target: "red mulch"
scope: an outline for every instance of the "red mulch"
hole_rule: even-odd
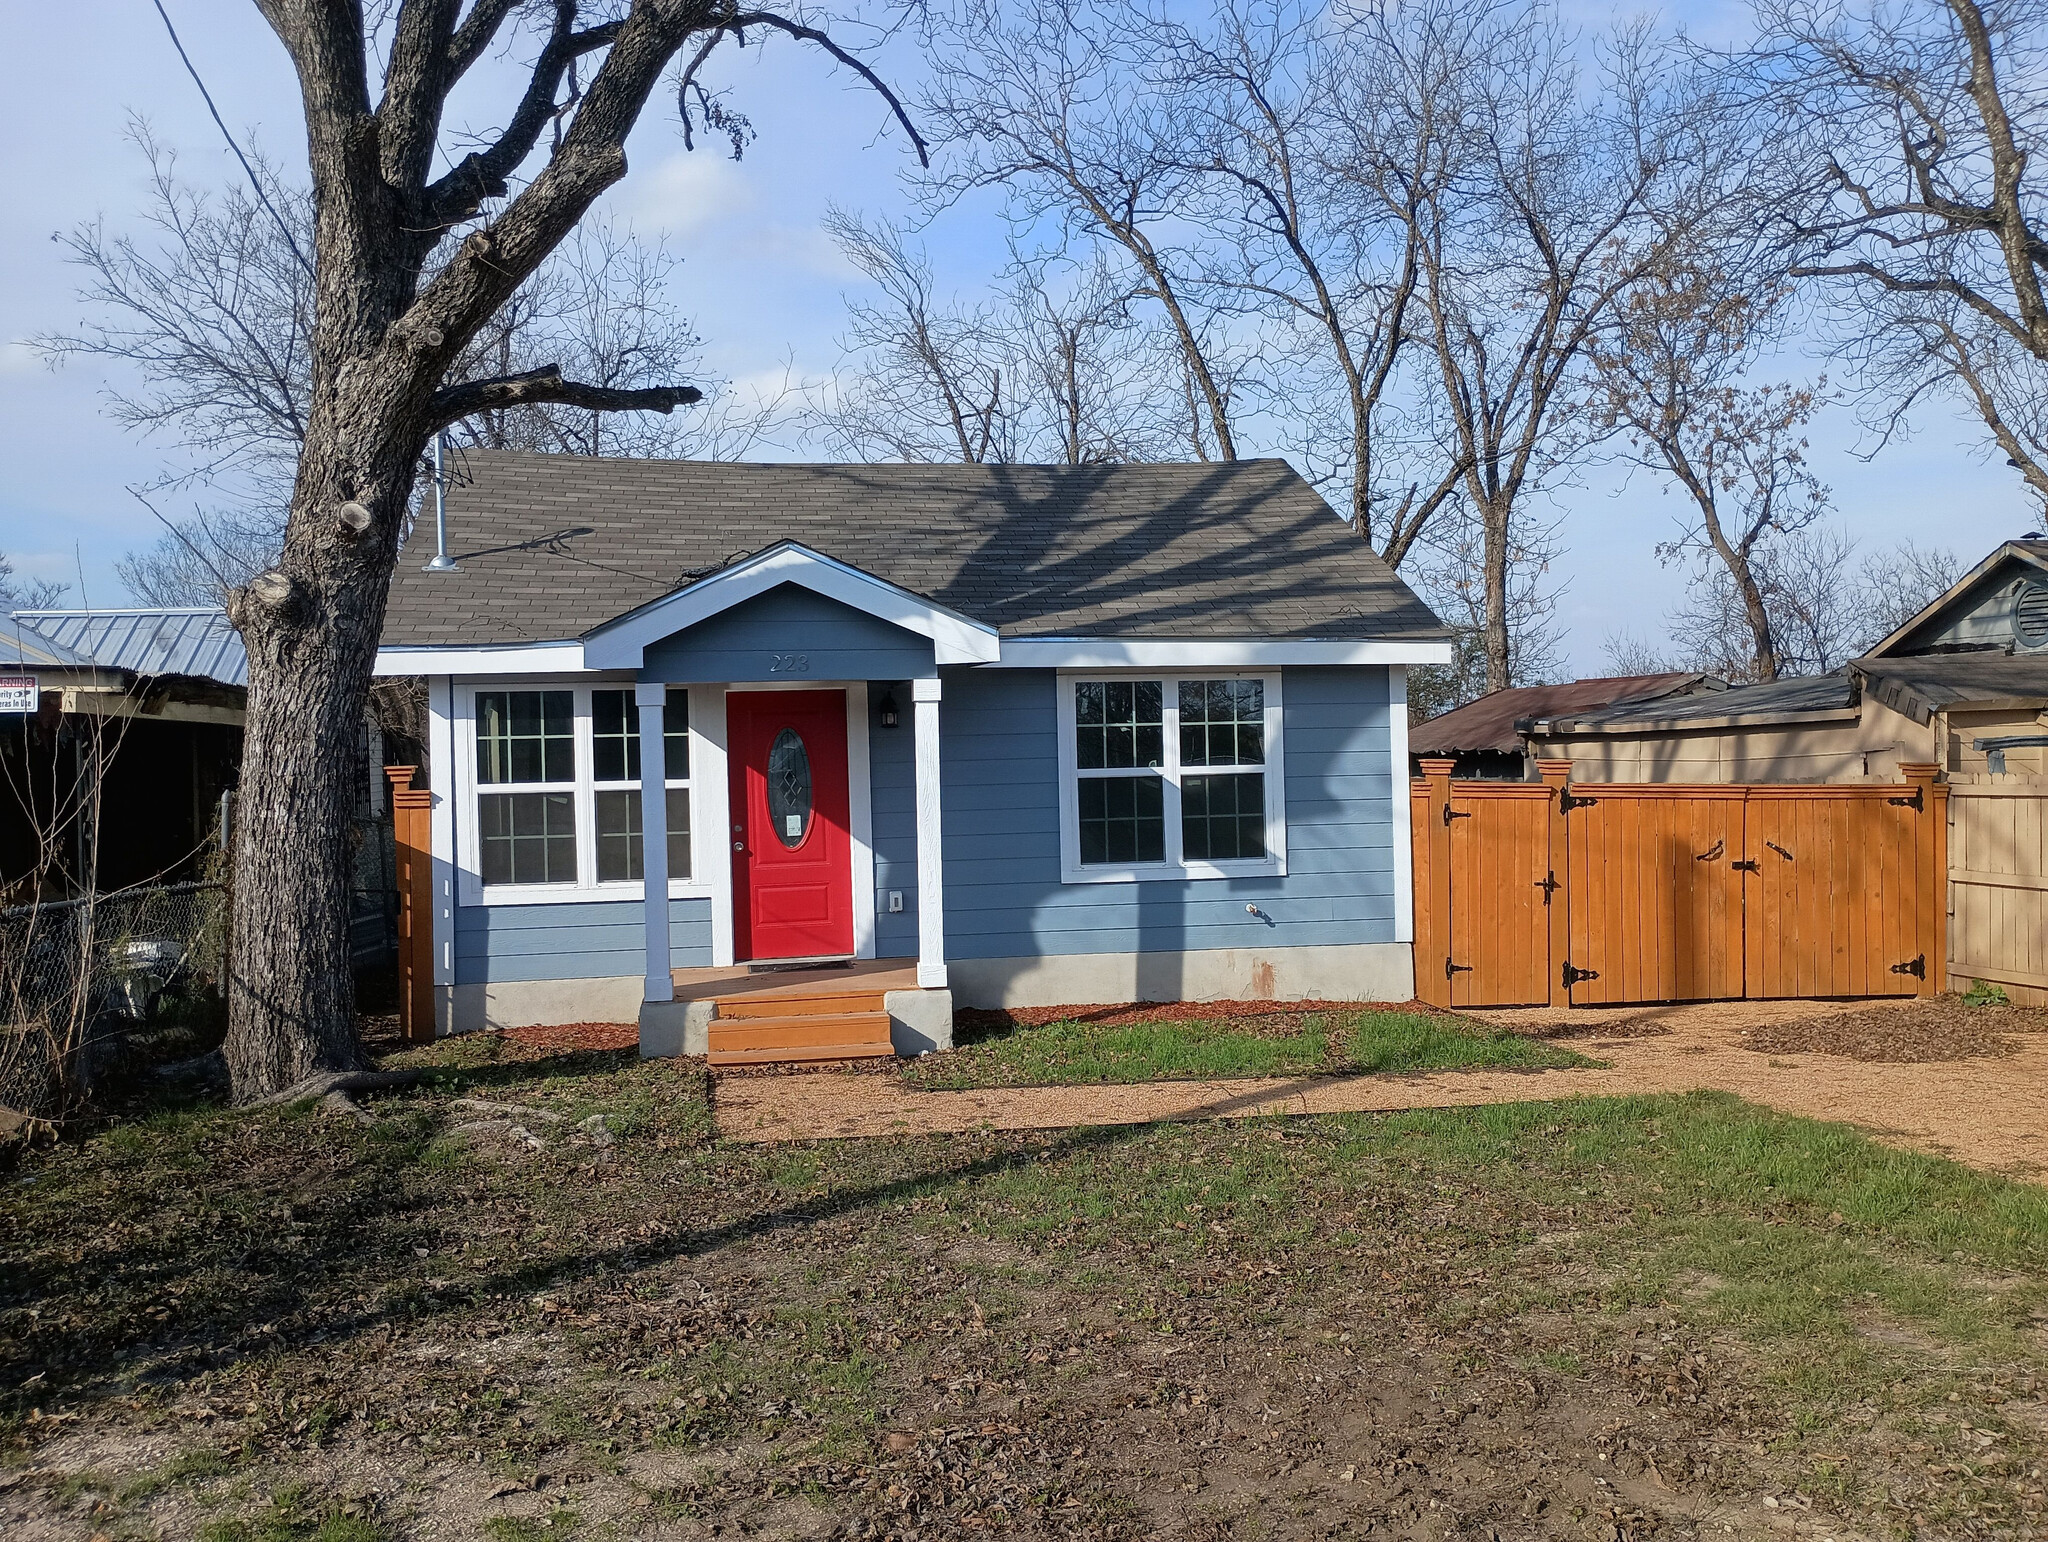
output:
[[[1345,1002],[1318,999],[1297,1001],[1245,1000],[1186,1002],[1147,1002],[1006,1009],[965,1009],[955,1013],[956,1026],[964,1030],[985,1031],[1034,1026],[1063,1021],[1088,1022],[1107,1027],[1133,1026],[1152,1023],[1224,1019],[1246,1019],[1334,1012],[1387,1011],[1430,1013],[1438,1010],[1421,1003]]]
[[[503,1037],[509,1041],[533,1048],[556,1052],[608,1051],[635,1048],[639,1042],[639,1027],[632,1023],[580,1022],[560,1025],[537,1025],[503,1030]]]

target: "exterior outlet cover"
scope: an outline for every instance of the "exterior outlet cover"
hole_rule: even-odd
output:
[[[892,913],[899,913],[903,911],[903,892],[898,890],[887,891],[887,912]]]

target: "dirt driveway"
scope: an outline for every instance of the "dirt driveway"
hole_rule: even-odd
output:
[[[894,1075],[848,1072],[718,1078],[716,1101],[718,1127],[731,1140],[760,1142],[991,1129],[1057,1128],[1222,1117],[1393,1110],[1719,1088],[1790,1113],[1854,1124],[1883,1140],[1956,1158],[1977,1167],[2031,1176],[2048,1175],[2048,1034],[2015,1035],[2016,1052],[1924,1063],[1870,1063],[1822,1053],[1769,1052],[1748,1046],[1747,1031],[1835,1012],[1869,1012],[1871,1003],[1706,1003],[1560,1012],[1538,1009],[1471,1013],[1503,1027],[1548,1034],[1567,1028],[1570,1046],[1607,1063],[1607,1068],[1535,1071],[1487,1070],[1397,1075],[1163,1082],[1128,1086],[1013,1088],[930,1093],[906,1088]]]

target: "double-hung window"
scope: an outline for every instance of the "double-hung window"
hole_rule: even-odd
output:
[[[1061,676],[1062,869],[1067,882],[1245,875],[1284,872],[1285,848],[1279,737],[1278,675],[1139,675],[1097,678]]]
[[[644,872],[639,715],[633,690],[592,690],[593,788],[598,882],[640,882]],[[670,878],[688,879],[691,871],[688,716],[686,692],[671,688],[664,707],[664,774],[666,793],[668,865]]]
[[[471,696],[475,791],[473,841],[463,841],[468,886],[466,901],[564,896],[641,884],[644,870],[639,714],[631,685],[477,689]],[[670,688],[664,709],[664,766],[670,881],[685,885],[692,879],[690,757],[687,690]]]
[[[573,884],[577,881],[576,782],[573,690],[501,690],[478,692],[476,704],[479,857],[484,885]]]

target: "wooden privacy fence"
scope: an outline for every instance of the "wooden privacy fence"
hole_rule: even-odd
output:
[[[2048,1001],[2048,788],[2028,783],[1958,783],[1951,788],[1950,878],[1952,915],[1949,939],[1949,971],[1954,978],[1986,981],[2010,988],[2018,1001]]]
[[[408,1042],[431,1042],[435,1036],[432,988],[432,935],[431,791],[412,788],[415,766],[387,766],[385,770],[391,784],[394,828],[395,878],[399,899],[397,962],[401,1036]]]
[[[1450,760],[1426,759],[1411,801],[1418,997],[1443,1006],[1578,1005],[1696,1000],[1933,994],[1943,986],[1948,787],[1935,781],[1933,766],[1907,766],[1905,785],[1568,784],[1568,762],[1541,762],[1542,783],[1452,782]]]

